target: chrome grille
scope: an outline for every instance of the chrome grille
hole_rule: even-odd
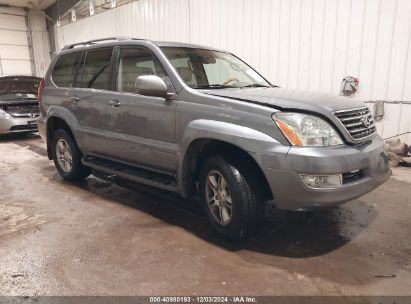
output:
[[[14,117],[21,118],[35,118],[39,116],[39,106],[37,105],[20,105],[16,106],[6,106],[5,111]]]
[[[371,112],[367,106],[363,108],[350,109],[346,110],[335,111],[334,114],[339,120],[353,139],[358,140],[364,139],[369,137],[376,132],[375,122]]]

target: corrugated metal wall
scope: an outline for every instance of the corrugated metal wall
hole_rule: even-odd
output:
[[[66,44],[96,38],[118,35],[126,35],[157,40],[181,41],[202,44],[230,50],[248,62],[274,83],[284,87],[288,87],[338,93],[342,78],[347,75],[360,78],[360,88],[356,97],[365,101],[383,100],[388,101],[411,101],[411,0],[172,0],[140,0],[106,12],[57,28],[57,45],[61,47]],[[379,130],[383,137],[411,130],[410,105],[400,104],[386,104],[386,116],[379,125]],[[406,139],[411,141],[411,135]]]

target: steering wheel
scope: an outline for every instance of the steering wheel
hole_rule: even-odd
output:
[[[239,79],[235,78],[230,78],[226,80],[223,82],[223,85],[226,85],[230,83],[231,82],[236,81],[234,82],[239,82]]]

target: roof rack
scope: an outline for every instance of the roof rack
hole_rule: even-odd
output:
[[[64,46],[62,50],[66,50],[74,48],[75,46],[84,45],[91,45],[97,43],[95,42],[112,41],[122,41],[129,40],[131,39],[127,36],[119,36],[115,37],[111,37],[99,39],[90,40],[88,41],[71,44]]]

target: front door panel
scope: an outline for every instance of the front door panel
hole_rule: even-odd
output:
[[[109,126],[112,133],[113,147],[117,152],[116,154],[123,160],[134,164],[157,168],[157,169],[171,172],[175,171],[177,166],[176,159],[177,147],[175,143],[175,102],[167,101],[163,98],[148,97],[144,96],[124,93],[119,93],[112,96],[121,104],[118,106],[109,106],[108,110],[111,114]]]
[[[138,95],[135,91],[135,82],[137,77],[144,75],[156,75],[167,80],[167,76],[162,66],[151,50],[142,46],[120,48],[115,81],[114,90],[108,110],[110,117],[109,127],[113,144],[113,151],[122,161],[171,173],[175,173],[177,166],[177,146],[175,142],[175,111],[176,105],[175,101],[168,101],[163,98]]]

